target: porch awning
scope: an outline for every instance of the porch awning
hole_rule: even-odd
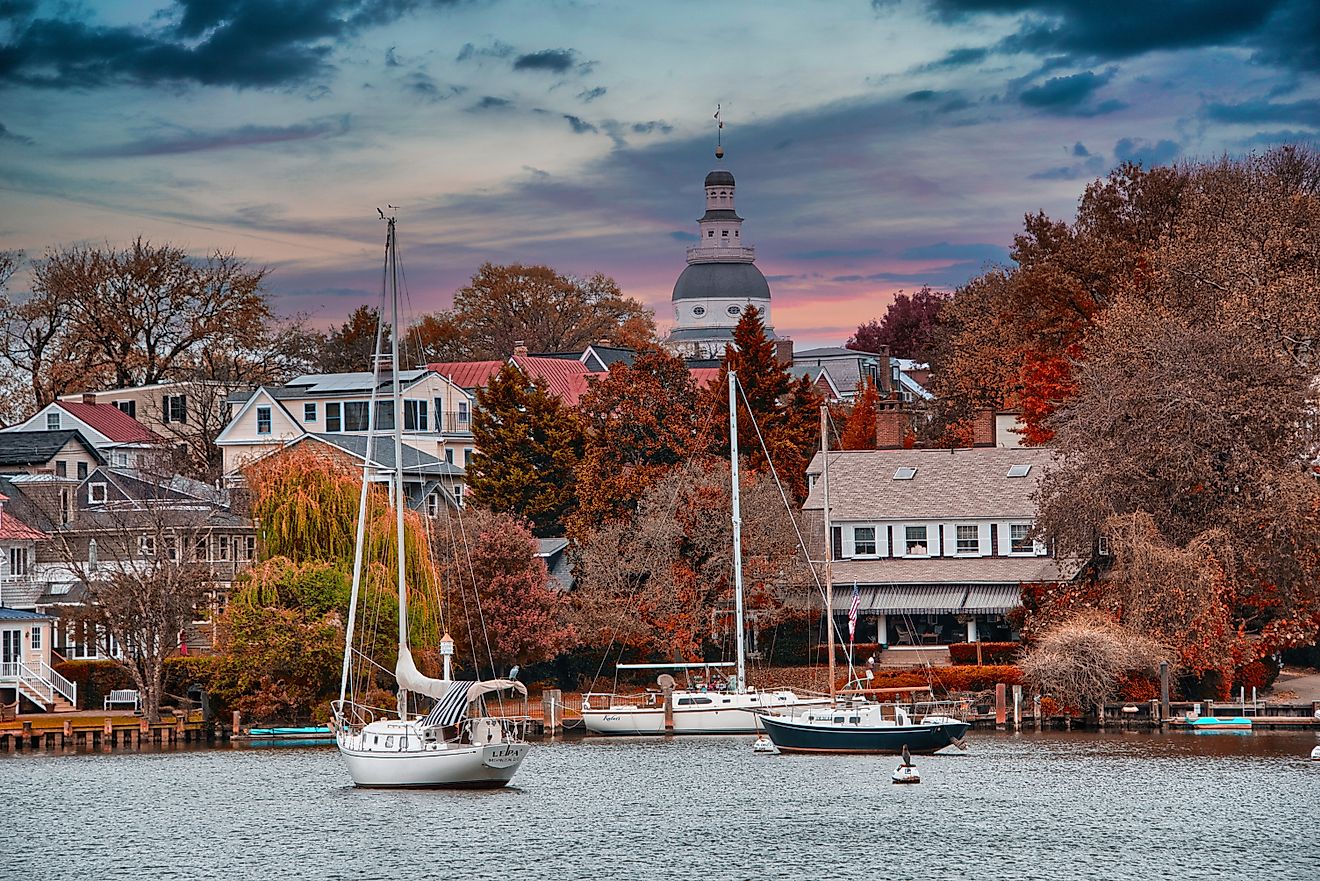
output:
[[[886,585],[859,587],[859,612],[892,614],[915,613],[956,613],[962,611],[968,588],[963,585]],[[833,600],[834,609],[847,612],[852,603],[851,586],[836,585]]]
[[[1021,593],[1019,585],[971,585],[962,610],[967,613],[1000,614],[1006,613],[1021,605]]]

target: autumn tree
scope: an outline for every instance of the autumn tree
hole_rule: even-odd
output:
[[[380,316],[378,308],[364,304],[358,306],[349,316],[345,322],[330,332],[325,339],[318,365],[318,371],[326,373],[358,372],[371,370],[376,343],[376,338]],[[389,331],[387,323],[383,338],[387,343]]]
[[[553,659],[573,644],[575,634],[566,619],[567,607],[538,552],[538,545],[526,523],[511,515],[470,507],[461,512],[449,512],[446,526],[435,531],[435,555],[451,598],[447,626],[459,646],[456,661],[476,673],[494,666],[493,676],[504,676],[511,664],[525,665]]]
[[[476,393],[477,408],[473,416],[473,434],[477,451],[468,470],[468,485],[474,502],[495,511],[510,513],[529,521],[535,534],[542,537],[562,534],[564,520],[576,501],[575,471],[582,457],[583,442],[580,418],[556,396],[536,385],[512,364],[506,364],[487,386]]]
[[[934,290],[926,286],[910,296],[903,292],[897,293],[881,319],[863,323],[845,345],[851,349],[876,353],[887,352],[894,357],[924,362],[928,360],[939,324],[941,311],[950,298],[948,293]]]
[[[574,598],[575,619],[580,637],[595,645],[616,640],[646,656],[670,659],[677,653],[690,660],[700,659],[714,626],[729,634],[732,597],[732,535],[729,467],[727,463],[708,459],[681,464],[643,494],[632,517],[604,523],[583,541]],[[801,560],[790,518],[769,475],[744,475],[742,482],[743,541],[746,606],[761,626],[767,626],[803,607],[803,595],[811,575]]]
[[[877,416],[879,399],[879,392],[869,377],[865,377],[858,383],[857,391],[842,434],[840,445],[845,450],[871,450],[876,448],[877,440]]]
[[[1135,628],[1121,626],[1108,616],[1094,612],[1081,612],[1050,627],[1019,662],[1026,682],[1042,693],[1053,698],[1065,707],[1088,711],[1118,696],[1120,683],[1127,676],[1149,677],[1155,674],[1161,661],[1169,660],[1168,650],[1149,634]]]
[[[456,292],[453,312],[437,314],[417,327],[433,333],[433,339],[444,343],[436,352],[452,360],[490,360],[510,357],[517,342],[523,342],[532,351],[575,351],[608,338],[614,345],[637,346],[653,340],[655,331],[652,313],[636,300],[623,295],[615,281],[599,273],[584,279],[561,274],[544,265],[502,264],[483,263],[468,285]]]
[[[140,238],[124,249],[73,246],[51,250],[33,266],[31,295],[21,300],[0,297],[0,322],[6,331],[5,359],[31,377],[37,402],[42,405],[77,386],[107,384],[119,387],[149,384],[188,376],[208,349],[242,345],[245,339],[259,334],[272,313],[262,289],[267,270],[253,269],[230,253],[216,252],[198,261],[171,244],[156,246]]]
[[[698,392],[691,374],[682,360],[655,345],[640,351],[632,364],[620,361],[613,365],[606,377],[594,383],[579,404],[586,430],[583,459],[577,470],[578,504],[570,519],[570,531],[579,535],[602,522],[630,515],[642,494],[670,469],[689,458],[698,442]]]

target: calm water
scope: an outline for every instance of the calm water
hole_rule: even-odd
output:
[[[1316,735],[973,734],[968,754],[916,758],[924,783],[894,787],[887,778],[896,760],[888,757],[795,757],[753,754],[749,738],[608,741],[537,744],[510,790],[463,793],[359,791],[352,788],[332,748],[243,749],[142,754],[0,756],[0,851],[8,856],[0,878],[299,879],[735,879],[1153,878],[1183,875],[1316,881],[1320,874],[1320,763],[1307,760]]]

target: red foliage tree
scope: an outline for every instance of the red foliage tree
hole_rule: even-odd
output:
[[[941,311],[950,298],[950,294],[924,287],[910,296],[902,291],[897,294],[880,321],[873,320],[861,325],[846,344],[846,348],[877,353],[887,351],[894,357],[926,361],[934,343]]]
[[[841,440],[842,448],[848,450],[870,450],[876,448],[877,438],[877,407],[879,400],[879,393],[874,383],[868,378],[863,378],[858,385],[856,398],[849,413]]]

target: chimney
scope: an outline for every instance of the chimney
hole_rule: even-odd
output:
[[[973,417],[972,426],[972,443],[973,447],[995,446],[995,415],[993,410],[989,409],[977,410]]]
[[[598,340],[597,345],[604,347],[612,347],[612,340],[609,338],[602,338]]]
[[[774,348],[776,361],[783,366],[791,366],[793,363],[793,343],[791,339],[783,338],[777,338],[774,342]]]
[[[905,445],[905,439],[910,421],[907,410],[895,407],[877,408],[876,419],[876,449],[902,449]]]
[[[96,393],[83,393],[81,397],[81,402],[84,404],[96,404]]]
[[[524,340],[515,340],[513,355],[516,357],[526,357],[528,354],[528,349]]]

